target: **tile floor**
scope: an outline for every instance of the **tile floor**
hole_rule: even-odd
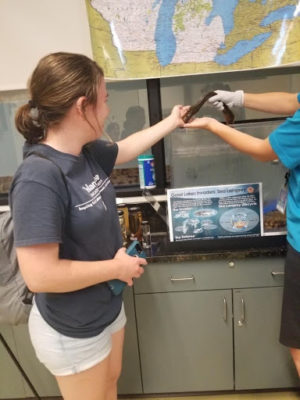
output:
[[[261,400],[300,400],[300,392],[294,391],[283,391],[271,392],[266,392],[239,393],[229,394],[216,394],[218,395],[210,394],[205,394],[197,396],[175,397],[153,397],[133,398],[132,400],[256,400],[256,399]],[[131,400],[131,398],[126,398],[126,400]]]
[[[145,397],[133,397],[127,396],[119,397],[120,400],[184,400],[257,400],[300,400],[300,391],[278,391],[274,392],[269,391],[265,392],[252,392],[244,393],[222,394],[207,394],[191,396],[184,396],[173,397],[169,396],[163,397],[164,396],[158,397],[153,396]],[[59,397],[48,397],[47,400],[63,400]]]

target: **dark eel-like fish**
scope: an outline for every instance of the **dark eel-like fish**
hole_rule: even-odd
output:
[[[207,100],[218,94],[215,92],[209,92],[199,101],[190,107],[189,109],[183,117],[183,121],[186,123],[196,114]],[[233,113],[228,106],[224,103],[223,104],[224,108],[222,111],[224,115],[225,119],[227,125],[233,124],[234,120],[234,115]]]

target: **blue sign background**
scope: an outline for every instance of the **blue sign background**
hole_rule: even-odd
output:
[[[260,236],[262,231],[261,222],[261,183],[252,183],[250,184],[224,185],[176,189],[167,190],[168,202],[170,237],[170,241],[180,241],[200,239],[214,239],[230,237],[241,237]]]

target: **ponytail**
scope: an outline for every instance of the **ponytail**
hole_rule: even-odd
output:
[[[29,101],[28,103],[20,107],[17,111],[15,117],[15,125],[17,129],[31,145],[37,143],[44,138],[44,134],[45,130],[42,126],[39,121],[39,111],[37,107],[32,107],[32,101]]]

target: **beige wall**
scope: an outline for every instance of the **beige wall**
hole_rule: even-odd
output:
[[[0,91],[26,88],[27,80],[39,59],[43,56],[51,52],[58,51],[65,51],[76,52],[92,56],[85,0],[0,0]]]

